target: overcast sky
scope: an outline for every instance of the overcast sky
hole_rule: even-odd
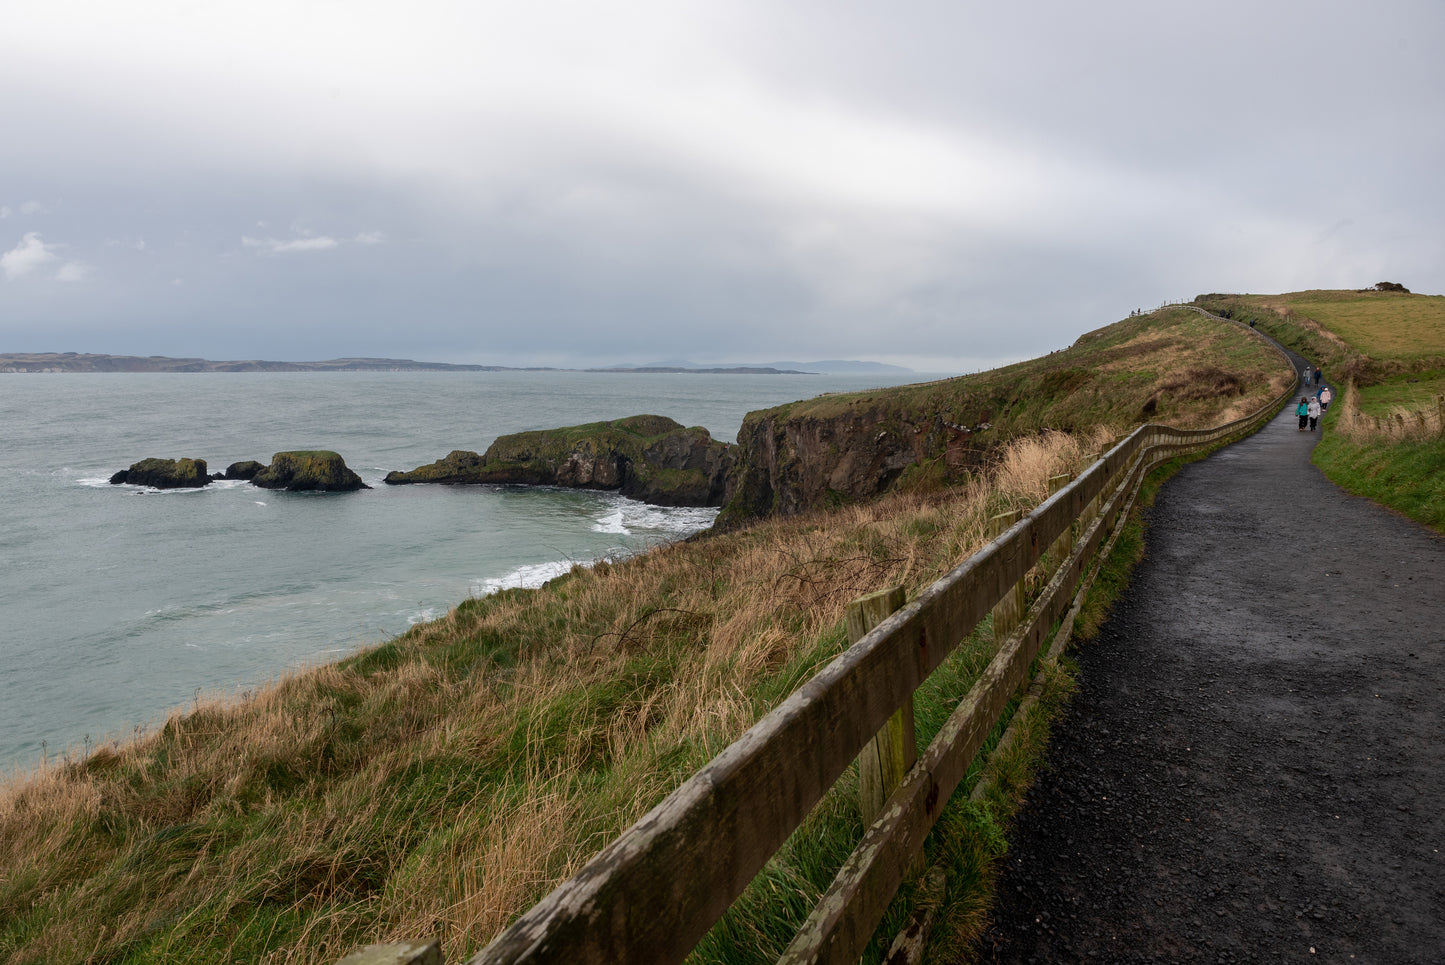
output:
[[[0,351],[66,351],[299,360],[361,355],[504,364],[855,358],[897,362],[924,371],[966,371],[1045,352],[1140,308],[1211,291],[1273,292],[1397,281],[1423,293],[1445,293],[1445,7],[1441,0],[1136,2],[635,2],[362,2],[358,0],[6,0],[0,7]]]

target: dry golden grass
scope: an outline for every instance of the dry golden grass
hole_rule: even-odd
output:
[[[1349,382],[1340,396],[1338,416],[1333,419],[1333,430],[1356,444],[1377,442],[1390,444],[1433,441],[1445,437],[1445,396],[1438,399],[1435,405],[1415,408],[1394,405],[1383,413],[1368,414],[1360,410],[1360,392]]]
[[[843,648],[842,609],[859,594],[900,581],[916,591],[984,544],[989,515],[1043,499],[1049,475],[1079,469],[1114,436],[1103,428],[1087,440],[1055,432],[1009,446],[989,487],[980,482],[930,496],[902,494],[828,514],[768,522],[732,535],[663,547],[624,563],[580,568],[542,591],[512,591],[472,602],[365,655],[283,679],[241,701],[202,701],[137,741],[42,766],[8,781],[0,794],[0,923],[0,960],[12,962],[109,960],[126,953],[177,961],[258,956],[279,962],[330,962],[357,942],[440,935],[449,961],[471,953]]]

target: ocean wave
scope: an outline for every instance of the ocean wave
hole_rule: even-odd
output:
[[[575,562],[569,560],[522,565],[502,576],[473,581],[471,587],[471,596],[476,597],[483,597],[504,589],[519,588],[537,588],[549,581],[570,571]]]
[[[180,494],[207,491],[223,491],[251,485],[248,480],[214,480],[204,487],[185,487],[169,489],[159,489],[154,487],[125,483],[111,484],[108,477],[81,477],[76,480],[76,484],[90,488],[107,489],[113,488],[134,493],[155,494]]]
[[[645,530],[653,533],[679,536],[687,535],[712,525],[720,511],[717,507],[667,507],[650,504],[618,495],[608,495],[606,513],[594,522],[592,529],[597,532],[631,535],[638,530]]]
[[[424,607],[422,609],[403,614],[408,624],[412,626],[433,621],[439,618],[443,612],[434,607]]]
[[[625,513],[621,508],[595,521],[591,527],[594,532],[624,535],[630,535],[631,531],[624,523]]]

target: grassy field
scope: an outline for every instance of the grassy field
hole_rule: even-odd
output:
[[[1313,360],[1320,359],[1331,380],[1344,387],[1343,396],[1322,421],[1325,433],[1312,458],[1333,481],[1352,493],[1375,500],[1445,533],[1445,373],[1445,297],[1381,291],[1309,291],[1282,295],[1203,295],[1198,304],[1242,318],[1254,318],[1262,329]]]
[[[197,700],[148,733],[83,753],[73,749],[0,788],[0,962],[332,962],[358,943],[439,936],[449,962],[466,958],[845,647],[842,610],[856,596],[893,583],[917,592],[983,544],[990,515],[1041,501],[1049,475],[1078,468],[1128,426],[1101,417],[1154,404],[1192,425],[1263,404],[1289,376],[1255,338],[1185,312],[1096,332],[1038,365],[979,376],[983,387],[929,386],[1006,406],[1020,426],[1073,412],[1072,432],[1021,433],[963,485],[900,492],[866,504],[757,524],[728,534],[661,548],[622,563],[582,567],[538,590],[513,590],[464,602],[446,616],[368,651],[229,699]],[[862,833],[849,774],[700,946],[695,961],[771,962]],[[964,960],[988,905],[992,870],[1049,719],[1044,713],[1009,757],[995,761],[988,800],[977,806],[958,794],[929,847],[953,868],[936,960]],[[986,625],[935,674],[919,694],[918,732],[925,742],[979,673],[992,642]],[[1096,371],[1088,381],[1061,378],[1052,399],[1037,396],[1039,381],[1069,371]],[[1217,340],[1212,358],[1187,353],[1204,336]],[[1069,681],[1059,678],[1045,705],[1063,700]],[[913,896],[907,887],[890,919],[895,926]],[[1198,379],[1189,374],[1208,365],[1225,375]],[[1008,397],[1009,384],[1035,395]],[[1127,401],[1108,404],[1110,386]]]

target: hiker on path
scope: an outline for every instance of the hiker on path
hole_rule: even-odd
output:
[[[1313,373],[1313,380],[1316,385],[1320,385],[1322,378],[1322,372],[1320,368],[1316,367]]]
[[[1322,410],[1319,399],[1315,399],[1310,401],[1307,406],[1307,412],[1309,424],[1309,431],[1314,432],[1317,426],[1318,420]]]
[[[1301,375],[1302,383],[1307,387],[1310,385],[1312,377],[1312,371],[1310,366],[1307,364],[1301,368]]]
[[[1309,405],[1306,397],[1302,396],[1296,410],[1299,422],[1299,431],[1305,431],[1308,421],[1308,413]]]
[[[1333,397],[1332,389],[1327,384],[1323,389],[1318,397],[1321,404],[1321,408],[1322,412],[1327,412],[1330,403]]]

